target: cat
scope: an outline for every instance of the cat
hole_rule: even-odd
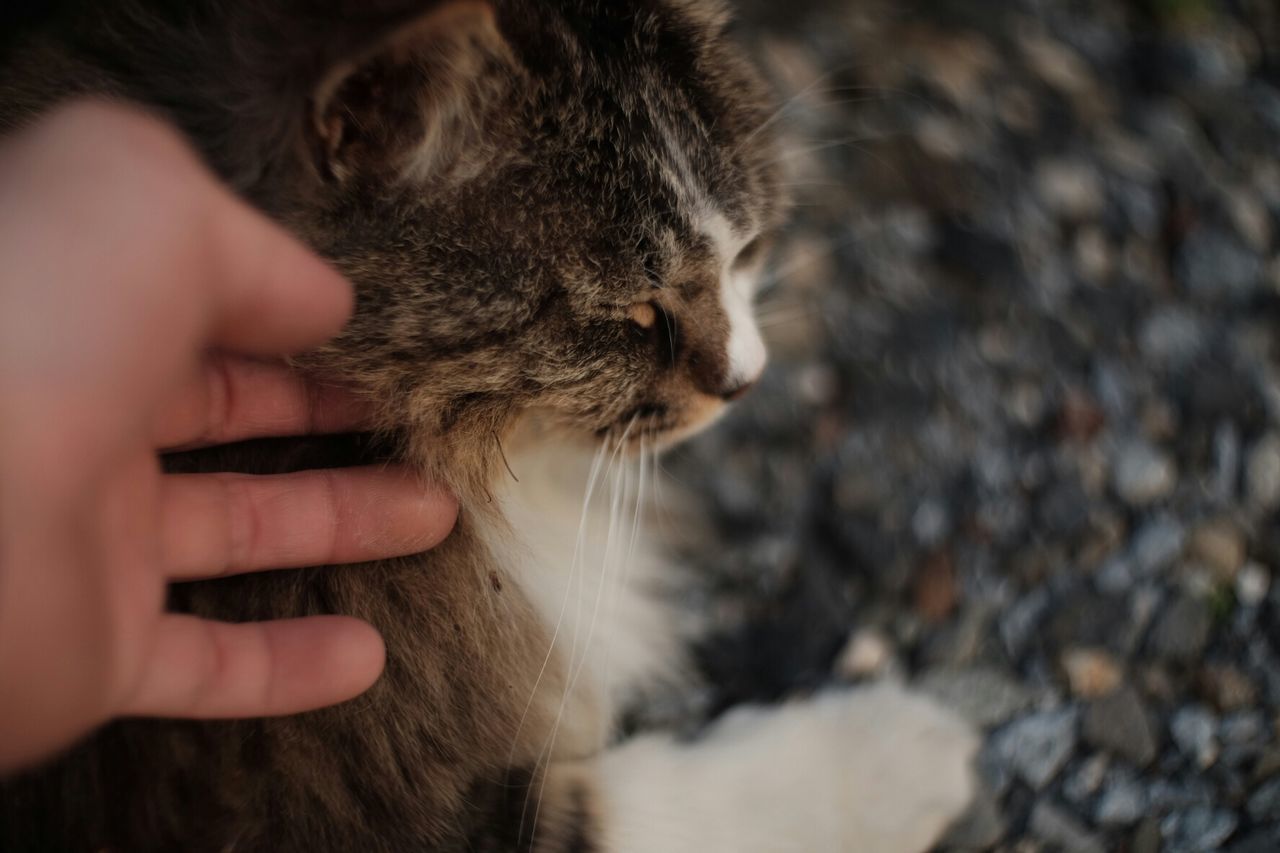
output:
[[[334,262],[357,286],[357,311],[344,333],[297,366],[350,387],[377,407],[372,435],[258,442],[169,458],[169,470],[268,473],[396,458],[455,492],[462,508],[453,536],[428,554],[361,565],[262,574],[173,587],[172,607],[232,621],[335,612],[367,618],[386,637],[387,671],[366,695],[332,709],[277,719],[220,722],[119,720],[54,762],[0,786],[0,849],[7,851],[539,851],[543,853],[923,851],[968,801],[974,736],[948,713],[894,686],[832,692],[773,708],[737,708],[692,741],[657,731],[614,744],[619,712],[654,688],[689,676],[684,649],[692,634],[657,590],[673,567],[634,522],[645,502],[618,483],[619,472],[710,424],[761,375],[766,353],[750,309],[753,283],[784,214],[764,86],[730,39],[727,9],[710,0],[243,0],[105,0],[61,3],[9,40],[0,74],[0,126],[15,129],[64,99],[84,95],[141,103],[179,126],[231,186]]]

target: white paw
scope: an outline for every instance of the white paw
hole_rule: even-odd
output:
[[[813,853],[869,851],[876,853],[921,853],[929,848],[969,803],[974,789],[972,761],[978,745],[978,736],[959,719],[929,699],[889,684],[860,689],[829,692],[805,702],[795,702],[776,709],[746,709],[728,714],[703,745],[720,753],[729,773],[759,775],[761,784],[735,785],[727,778],[727,792],[743,788],[738,819],[757,825],[752,833],[767,841],[760,850],[804,850]]]
[[[922,696],[889,685],[833,692],[774,708],[746,708],[731,712],[695,743],[678,743],[661,734],[637,738],[606,754],[599,767],[608,849],[617,853],[923,853],[967,806],[973,790],[972,761],[979,741],[961,720]]]

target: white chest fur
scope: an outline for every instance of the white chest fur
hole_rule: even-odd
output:
[[[607,744],[619,706],[650,685],[679,677],[683,642],[670,609],[661,601],[671,570],[654,538],[645,532],[653,459],[535,444],[509,456],[512,473],[498,498],[514,531],[503,555],[512,575],[542,617],[550,642],[546,669],[563,675],[543,679],[543,690],[559,723],[547,750],[553,758],[591,755]]]

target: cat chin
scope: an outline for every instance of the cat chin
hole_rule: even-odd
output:
[[[584,426],[564,419],[551,410],[537,408],[526,410],[503,440],[506,446],[522,449],[532,445],[561,444],[592,450],[605,444],[627,454],[663,451],[691,438],[710,427],[728,411],[730,404],[718,398],[700,396],[679,407],[662,407],[660,412],[645,415],[637,414],[639,407],[603,427]],[[653,411],[658,407],[643,407]]]
[[[620,442],[623,449],[629,452],[662,451],[689,439],[710,427],[724,415],[730,405],[723,400],[705,395],[698,395],[681,407],[662,407],[662,413],[648,417],[625,416],[609,427],[596,431],[595,436],[598,443]]]

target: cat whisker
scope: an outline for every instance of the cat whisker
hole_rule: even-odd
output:
[[[767,116],[735,145],[732,153],[736,154],[752,141],[786,115],[787,111],[807,97],[845,91],[854,92],[873,92],[888,91],[879,87],[852,85],[854,86],[829,86],[821,88],[826,83],[841,73],[853,70],[859,66],[855,61],[832,67],[820,74],[802,87],[785,98],[774,111]]]
[[[758,288],[763,291],[774,287],[780,284],[789,276],[797,271],[827,258],[860,239],[860,235],[851,234],[841,239],[824,243],[819,250],[798,254],[788,258],[782,265],[773,267],[758,283]]]
[[[806,309],[774,317],[759,319],[757,322],[759,327],[765,331],[805,320],[811,318],[817,314],[816,309]]]
[[[621,434],[615,438],[606,473],[606,483],[610,483],[610,517],[591,619],[583,645],[582,657],[578,658],[579,632],[583,595],[587,570],[582,565],[578,585],[578,606],[575,612],[573,643],[569,655],[568,670],[571,674],[563,691],[551,732],[535,762],[535,771],[550,765],[565,711],[589,659],[589,651],[596,629],[614,543],[623,488],[619,483],[626,471],[626,459],[623,453],[637,419],[633,417]],[[532,837],[536,835],[542,800],[541,789],[532,815],[533,827]],[[574,565],[580,565],[585,558],[585,548],[575,554]],[[520,825],[522,833],[528,804],[527,794]],[[588,506],[584,506],[583,523],[580,529],[585,529]],[[615,472],[615,464],[622,459],[621,471]]]
[[[820,141],[806,146],[783,146],[779,154],[775,158],[775,162],[784,163],[793,159],[836,148],[847,147],[855,148],[865,143],[900,139],[907,134],[901,130],[897,132],[858,134],[834,139]]]
[[[522,731],[554,654],[567,610],[569,594],[577,564],[584,545],[589,507],[596,487],[608,448],[608,441],[601,443],[594,455],[588,474],[574,555],[570,563],[569,576],[561,606],[546,654],[536,677],[528,700],[517,725],[507,762],[509,769],[514,762],[515,751]]]
[[[609,610],[610,615],[616,614],[620,597],[625,594],[634,563],[641,525],[646,465],[648,432],[642,428],[636,436],[638,451],[635,460],[636,467],[634,505],[632,515],[628,549],[610,593]],[[606,698],[610,696],[612,687],[611,670],[614,634],[610,634],[608,644],[605,650],[602,677],[603,691]]]

